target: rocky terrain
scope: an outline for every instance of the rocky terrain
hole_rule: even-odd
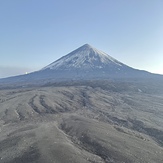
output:
[[[0,162],[3,163],[87,163],[163,163],[163,93],[161,84],[130,82],[86,81],[88,82],[62,83],[47,84],[41,87],[34,87],[11,89],[0,89]]]
[[[120,62],[103,52],[98,50],[87,44],[66,55],[38,71],[29,74],[2,79],[0,79],[0,163],[163,163],[163,76],[132,68]]]

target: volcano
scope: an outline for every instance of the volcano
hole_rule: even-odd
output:
[[[160,77],[162,75],[157,75],[150,73],[146,71],[135,69],[124,64],[105,53],[93,47],[88,44],[86,44],[66,55],[46,66],[40,70],[29,74],[12,77],[7,78],[3,79],[0,80],[0,83],[2,83],[8,84],[13,83],[18,84],[16,83],[26,84],[41,83],[45,83],[51,81],[55,82],[77,80],[99,80],[118,79],[122,80],[131,79],[146,79]]]
[[[125,65],[116,60],[107,54],[94,48],[88,44],[86,44],[81,47],[65,56],[54,62],[42,69],[43,70],[49,69],[54,70],[71,70],[71,71],[76,69],[81,70],[90,70],[101,69],[110,68],[112,67],[119,68]]]

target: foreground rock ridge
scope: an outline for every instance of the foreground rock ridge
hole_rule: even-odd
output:
[[[3,163],[65,163],[137,163],[162,163],[163,159],[163,108],[163,92],[157,92],[156,85],[140,83],[131,83],[99,81],[97,82],[77,83],[72,86],[65,85],[53,85],[44,87],[11,89],[0,90],[0,162]]]

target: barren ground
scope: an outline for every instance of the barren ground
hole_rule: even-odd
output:
[[[125,89],[120,89],[120,85],[110,85],[106,87],[94,85],[78,85],[74,86],[50,86],[35,88],[23,88],[0,90],[0,163],[163,163],[163,95],[157,92],[153,93],[147,91],[146,87],[134,87],[130,86]]]

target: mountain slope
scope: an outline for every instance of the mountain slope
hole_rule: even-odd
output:
[[[26,75],[22,75],[8,78],[0,80],[0,84],[20,84],[24,85],[33,84],[40,84],[44,83],[51,82],[78,80],[89,80],[118,79],[122,80],[135,79],[144,79],[159,78],[163,76],[159,75],[155,75],[145,71],[134,69],[118,61],[105,53],[94,48],[87,44],[86,44],[68,54],[62,57],[56,61],[47,66],[40,70]]]
[[[81,47],[65,56],[54,62],[42,69],[43,70],[47,69],[58,70],[65,70],[74,68],[79,69],[90,69],[99,68],[99,69],[107,67],[109,64],[109,66],[113,65],[119,67],[123,66],[125,65],[121,63],[108,55],[107,54],[92,47],[88,44],[86,44]]]
[[[118,61],[107,54],[94,48],[87,44],[86,44],[81,47],[63,57],[47,66],[42,69],[41,71],[55,72],[58,76],[59,77],[63,72],[63,78],[70,78],[70,77],[74,79],[85,79],[106,78],[106,79],[111,77],[122,76],[131,74],[131,72],[135,70],[134,69]],[[57,74],[58,71],[60,74]]]
[[[162,94],[149,94],[145,92],[146,88],[140,85],[128,84],[106,82],[100,81],[96,87],[93,83],[89,86],[87,85],[78,86],[42,87],[23,89],[14,89],[0,90],[0,163],[125,163],[163,163],[163,157],[163,98]],[[137,89],[141,89],[141,93]]]

